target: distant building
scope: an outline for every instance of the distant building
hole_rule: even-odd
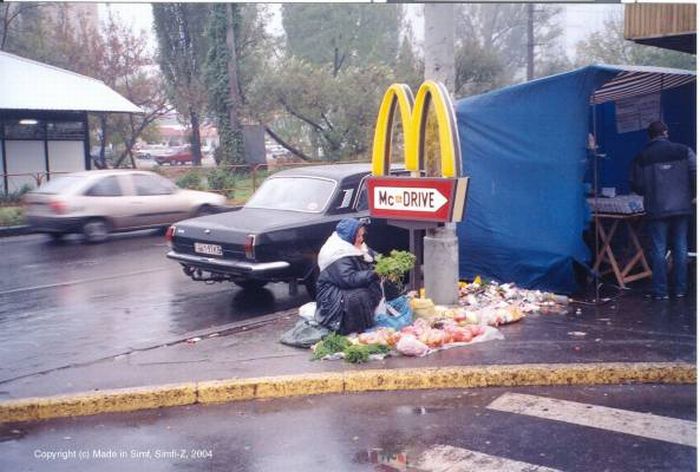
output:
[[[155,126],[161,143],[171,146],[177,146],[187,144],[190,142],[191,131],[190,127],[182,125],[177,117],[177,113],[173,111],[155,121]],[[219,137],[217,128],[208,122],[200,126],[200,134],[202,146],[214,148],[219,146]]]
[[[625,5],[625,15],[624,38],[640,44],[649,45],[694,54],[696,53],[696,4],[664,4],[660,3],[652,4],[634,3]]]
[[[36,186],[38,180],[48,177],[53,173],[87,170],[91,168],[87,114],[91,112],[124,113],[143,113],[140,108],[98,80],[52,66],[0,51],[0,144],[0,192],[6,193],[20,190],[23,185]]]

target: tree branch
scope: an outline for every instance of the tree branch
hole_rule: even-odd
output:
[[[307,162],[311,161],[311,158],[293,146],[288,143],[276,133],[268,126],[263,127],[267,133],[278,143],[294,155]]]
[[[304,116],[300,113],[293,109],[284,99],[280,97],[279,100],[285,109],[292,115],[301,120],[309,125],[317,131],[324,134],[325,131],[322,126],[314,122],[310,119]]]

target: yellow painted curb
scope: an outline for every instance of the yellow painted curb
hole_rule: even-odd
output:
[[[0,402],[0,422],[21,421],[28,421],[71,416],[82,416],[113,412],[124,412],[163,407],[189,405],[197,402],[197,383],[187,383],[110,390],[69,395],[62,395],[46,397],[37,397],[11,401]]]
[[[352,370],[341,372],[222,380],[111,390],[70,395],[31,398],[0,402],[0,423],[38,420],[71,416],[81,416],[115,412],[124,412],[163,407],[309,395],[377,391],[525,386],[582,385],[638,383],[696,384],[696,365],[688,363],[662,363],[531,364],[393,369],[376,369]]]
[[[325,374],[313,374],[278,376],[235,380],[237,379],[205,382],[199,382],[199,403],[215,403],[266,398],[279,398],[292,396],[337,393],[342,393],[344,389],[344,373],[329,373]]]

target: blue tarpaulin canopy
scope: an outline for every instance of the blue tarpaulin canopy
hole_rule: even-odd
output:
[[[465,221],[456,226],[460,242],[460,276],[467,279],[478,275],[504,282],[514,282],[523,287],[568,292],[575,291],[574,261],[588,266],[591,256],[582,236],[591,221],[583,185],[589,168],[588,133],[595,133],[599,152],[606,155],[599,167],[602,186],[616,186],[621,193],[627,192],[627,174],[631,160],[646,140],[645,129],[623,129],[616,107],[626,100],[659,94],[657,115],[669,124],[672,139],[695,148],[695,72],[647,67],[594,65],[461,100],[455,104],[463,159],[463,173],[471,178]]]

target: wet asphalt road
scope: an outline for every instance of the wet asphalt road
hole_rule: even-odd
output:
[[[666,440],[643,437],[660,419],[643,416],[649,423],[637,435],[573,424],[559,406],[550,411],[556,420],[492,409],[492,401],[514,394],[579,402],[592,416],[601,414],[592,410],[601,406],[632,412],[657,415],[663,420],[687,420],[693,437],[696,418],[695,386],[627,385],[621,386],[518,388],[368,393],[188,407],[0,426],[0,470],[25,471],[61,471],[84,470],[117,471],[225,471],[248,472],[291,471],[323,472],[332,471],[413,471],[424,470],[458,472],[493,470],[542,470],[517,468],[458,465],[456,454],[473,451],[506,460],[566,471],[696,471],[696,447]],[[452,453],[429,462],[424,460],[426,452],[435,454],[447,446]],[[58,458],[47,453],[63,453]]]
[[[190,332],[219,326],[303,304],[309,299],[302,288],[296,297],[289,296],[287,284],[273,284],[262,290],[247,292],[229,283],[210,285],[192,281],[181,272],[179,265],[165,258],[167,248],[161,234],[143,231],[112,236],[107,243],[96,245],[83,244],[75,237],[59,243],[50,242],[47,236],[40,235],[0,238],[0,357],[0,395],[3,381],[74,364],[86,363],[139,348],[159,345],[181,338]]]

